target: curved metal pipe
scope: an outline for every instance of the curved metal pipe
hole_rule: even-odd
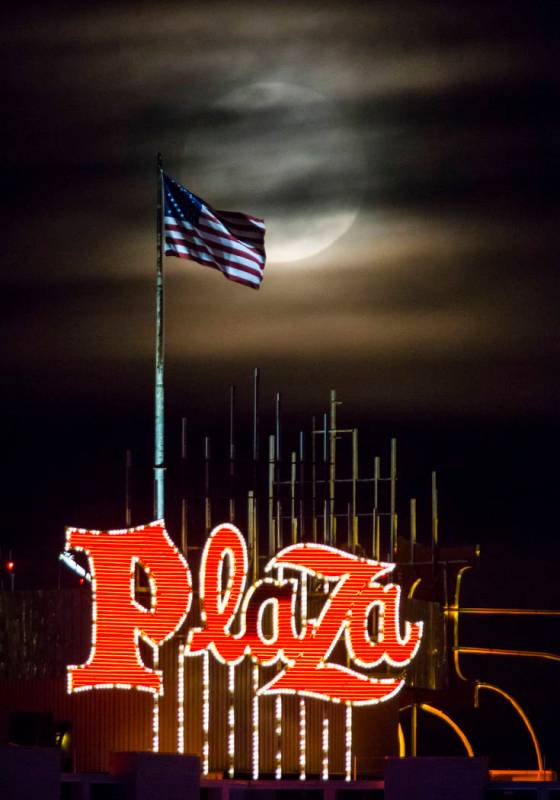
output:
[[[544,767],[543,760],[538,740],[534,730],[526,714],[516,700],[506,692],[498,687],[491,684],[481,682],[476,684],[474,698],[476,708],[479,704],[479,693],[480,689],[486,689],[494,692],[504,697],[514,708],[521,718],[531,737],[535,751],[539,771],[543,771]]]

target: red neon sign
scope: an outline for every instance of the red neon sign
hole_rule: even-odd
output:
[[[185,655],[194,655],[209,651],[224,664],[235,665],[248,655],[257,663],[269,665],[279,661],[282,667],[276,676],[257,692],[262,695],[297,694],[353,705],[375,704],[392,698],[404,685],[403,678],[375,678],[363,672],[383,664],[402,669],[416,656],[422,636],[422,622],[405,622],[402,631],[400,617],[400,586],[383,582],[396,565],[358,557],[322,544],[298,543],[282,550],[265,566],[268,576],[247,587],[248,563],[246,543],[238,528],[224,523],[213,530],[203,550],[200,573],[201,626],[189,630]],[[92,654],[84,666],[69,668],[69,690],[109,687],[135,688],[161,693],[161,674],[143,665],[137,645],[140,636],[155,648],[176,633],[186,619],[192,597],[190,575],[187,563],[166,534],[162,521],[131,530],[102,532],[68,529],[66,548],[86,552],[92,574],[93,608]],[[332,586],[316,619],[305,620],[303,610],[307,603],[307,582],[309,578],[328,582]],[[150,579],[151,609],[145,609],[134,600],[134,568],[140,561]],[[347,659],[340,664],[330,658],[337,644],[345,643]],[[271,608],[272,632],[266,635],[262,619],[266,609]],[[373,608],[377,613],[377,631],[372,637],[369,622]],[[227,565],[228,583],[222,586],[225,561]]]
[[[84,552],[89,560],[92,577],[92,649],[88,660],[83,666],[69,666],[68,671],[68,691],[78,691],[93,688],[135,688],[162,694],[162,677],[160,672],[146,667],[141,660],[138,644],[140,638],[155,649],[173,635],[185,621],[192,600],[191,579],[187,563],[168,536],[161,521],[137,528],[114,531],[92,531],[73,528],[67,529],[66,548]],[[137,562],[141,564],[149,578],[151,593],[151,606],[148,610],[134,600],[134,575]]]

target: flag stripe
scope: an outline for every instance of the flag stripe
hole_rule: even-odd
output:
[[[265,226],[262,219],[238,212],[216,211],[171,178],[163,175],[164,199],[164,254],[194,261],[221,271],[228,279],[258,289],[262,280],[266,257],[264,246]]]
[[[191,251],[185,252],[166,250],[166,255],[173,255],[180,258],[194,261],[204,266],[210,267],[221,272],[229,279],[239,283],[258,289],[261,281],[260,277],[253,276],[243,271],[228,267],[227,272],[221,269],[216,265],[211,257],[204,253],[195,254]]]
[[[260,280],[262,279],[262,272],[252,264],[248,265],[244,259],[215,250],[211,249],[200,240],[194,237],[187,240],[170,237],[166,237],[166,245],[171,245],[172,249],[178,252],[188,254],[191,250],[198,255],[204,255],[208,260],[212,260],[215,263],[219,263],[218,258],[223,264],[222,269],[232,266],[243,270],[249,274],[253,275]]]
[[[235,226],[226,224],[213,215],[203,213],[198,223],[199,227],[217,231],[228,235],[235,239],[242,241],[246,246],[265,252],[260,243],[263,237],[261,233],[253,231],[246,233],[242,232]]]
[[[260,266],[264,260],[253,249],[236,239],[228,233],[221,233],[218,235],[214,228],[208,230],[212,232],[204,233],[201,232],[207,230],[207,226],[199,222],[198,227],[198,235],[204,236],[204,240],[213,243],[223,245],[224,249],[228,249],[256,262]],[[196,234],[197,230],[190,223],[176,222],[178,221],[170,222],[171,218],[166,218],[165,232],[176,233],[180,235],[192,236]]]

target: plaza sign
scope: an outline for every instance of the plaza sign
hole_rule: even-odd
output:
[[[259,695],[295,694],[351,705],[372,705],[393,698],[404,685],[403,671],[419,651],[423,622],[400,622],[401,587],[386,581],[396,564],[379,562],[316,543],[297,543],[283,549],[266,564],[264,578],[248,584],[249,562],[245,539],[235,526],[221,523],[209,535],[202,554],[199,578],[200,625],[188,629],[185,650],[187,656],[211,652],[219,662],[233,667],[248,656],[258,665],[280,664],[278,673],[257,691]],[[163,694],[162,673],[143,664],[139,646],[140,638],[155,650],[182,629],[192,604],[193,582],[187,561],[168,536],[162,520],[126,530],[96,531],[68,527],[65,550],[83,552],[88,559],[92,580],[92,643],[89,657],[85,664],[68,667],[68,692],[107,688],[136,689]],[[307,619],[308,585],[311,580],[326,587],[325,598],[316,617]],[[135,570],[140,564],[149,579],[149,608],[135,599]],[[368,672],[383,665],[399,670],[399,677],[373,677]],[[345,658],[333,659],[335,647],[344,644]],[[263,624],[268,612],[269,625]]]

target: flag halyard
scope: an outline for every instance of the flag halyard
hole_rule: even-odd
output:
[[[266,257],[264,244],[265,230],[264,220],[238,212],[220,211],[214,209],[172,178],[163,173],[164,237],[163,254],[192,260],[202,265],[219,270],[230,280],[258,289],[263,278]]]

